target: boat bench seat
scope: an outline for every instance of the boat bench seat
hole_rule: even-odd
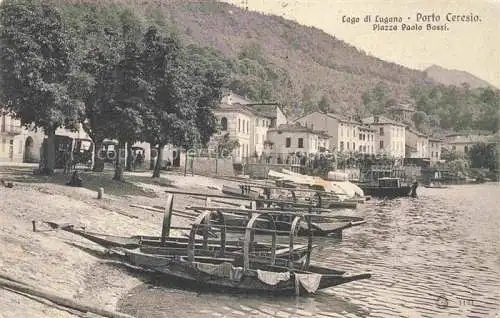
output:
[[[194,256],[195,260],[211,261],[224,262],[228,262],[232,263],[236,261],[235,260],[234,258],[223,258],[219,257],[201,256]]]

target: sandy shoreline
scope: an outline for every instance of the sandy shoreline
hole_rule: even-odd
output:
[[[130,290],[143,282],[125,271],[74,246],[75,245],[101,250],[97,245],[82,238],[63,231],[44,231],[50,228],[39,221],[50,221],[85,226],[90,231],[121,235],[160,235],[163,214],[129,207],[129,204],[155,205],[159,206],[164,205],[166,200],[165,187],[153,183],[149,180],[150,172],[125,175],[126,180],[139,188],[141,193],[115,195],[106,191],[111,179],[111,175],[97,176],[91,173],[83,175],[84,181],[93,184],[84,188],[76,188],[64,186],[64,176],[46,177],[35,177],[26,169],[6,169],[0,166],[0,177],[14,182],[14,188],[0,187],[0,196],[2,200],[0,207],[0,242],[1,246],[0,273],[14,278],[56,294],[108,310],[116,310],[117,301]],[[0,288],[0,317],[76,317],[73,314],[53,308],[31,299]],[[214,192],[209,186],[221,187],[226,181],[198,176],[184,176],[176,174],[164,174],[161,180],[185,191]],[[202,201],[189,199],[185,196],[175,196],[174,208],[180,209],[188,203],[202,205]],[[186,226],[189,220],[175,216],[172,220],[172,226]],[[104,200],[97,200],[97,195],[93,188],[103,185],[105,193]],[[32,231],[32,219],[37,221],[37,232]],[[123,211],[138,218],[133,218],[113,211]]]

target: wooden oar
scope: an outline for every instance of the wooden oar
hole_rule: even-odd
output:
[[[88,305],[66,298],[57,295],[50,292],[35,288],[26,283],[21,282],[2,273],[2,278],[0,278],[0,286],[5,288],[14,290],[23,293],[42,298],[46,299],[54,303],[65,307],[74,309],[83,312],[87,312],[99,315],[104,317],[115,318],[133,318],[133,316],[126,314],[118,312],[110,311],[102,309]]]

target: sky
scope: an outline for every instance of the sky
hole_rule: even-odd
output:
[[[221,0],[240,6],[247,5],[250,10],[279,15],[304,25],[316,27],[376,57],[415,69],[423,69],[434,64],[445,68],[466,71],[500,88],[500,0],[299,0]],[[423,21],[418,22],[424,27],[422,31],[373,31],[373,27],[375,16],[388,17],[401,16],[404,24],[411,25],[417,22],[417,17],[419,13],[423,16],[434,14],[439,15],[440,21],[436,25],[447,25],[448,31],[426,31],[427,22]],[[480,22],[446,22],[447,13],[459,15],[479,15]],[[354,24],[342,21],[343,17],[359,17],[360,22]],[[371,23],[362,23],[363,18],[367,15],[371,16]]]

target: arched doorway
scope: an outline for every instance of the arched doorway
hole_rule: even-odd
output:
[[[27,163],[31,163],[36,162],[36,159],[34,157],[34,141],[32,137],[28,136],[25,141],[23,158],[23,162]]]

